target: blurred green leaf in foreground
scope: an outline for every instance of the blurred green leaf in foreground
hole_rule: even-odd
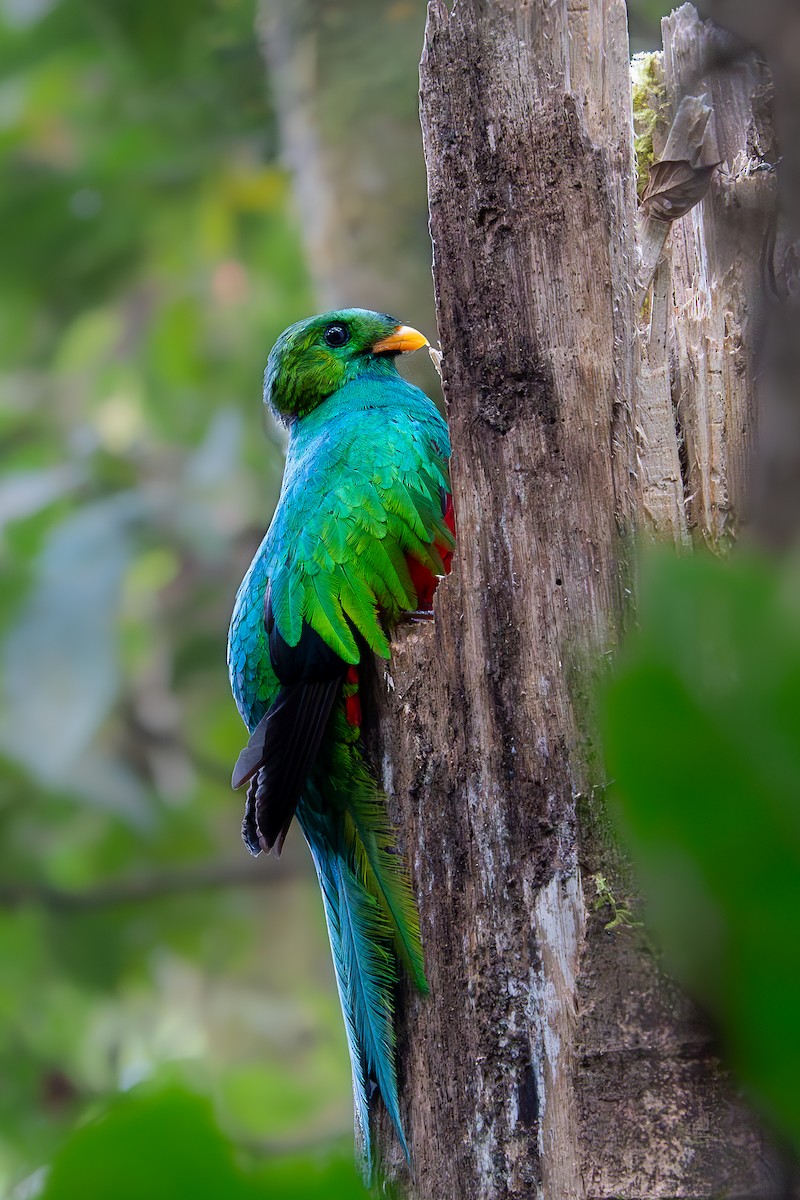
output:
[[[237,1160],[230,1142],[217,1127],[209,1101],[175,1087],[159,1090],[140,1088],[116,1100],[103,1115],[79,1128],[56,1157],[47,1177],[41,1200],[143,1200],[175,1200],[178,1196],[199,1200],[255,1200],[259,1197],[278,1197],[285,1200],[356,1200],[367,1197],[349,1153],[347,1159],[328,1159],[318,1164],[313,1158],[279,1159],[257,1168]]]
[[[800,575],[796,562],[785,566],[743,555],[724,562],[701,554],[685,558],[651,550],[643,563],[639,628],[629,641],[604,700],[604,729],[608,763],[623,830],[638,869],[650,923],[664,949],[667,965],[712,1015],[721,1029],[730,1061],[743,1083],[775,1123],[800,1146],[800,1038],[796,1035],[800,1002],[800,939],[796,930],[800,908]]]

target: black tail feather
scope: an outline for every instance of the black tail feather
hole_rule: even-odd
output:
[[[257,726],[239,757],[233,772],[232,785],[237,788],[249,782],[243,831],[244,841],[251,853],[257,853],[256,845],[267,853],[276,845],[279,854],[298,801],[318,753],[332,708],[340,694],[345,671],[338,678],[284,685],[270,709]]]
[[[255,808],[255,798],[258,778],[257,776],[250,781],[246,796],[245,809],[241,830],[243,842],[250,854],[256,857],[260,854],[261,849],[259,844]]]

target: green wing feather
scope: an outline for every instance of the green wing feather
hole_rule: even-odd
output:
[[[282,635],[290,645],[296,645],[301,636],[304,598],[304,589],[301,575],[297,572],[285,570],[276,570],[270,583],[272,607],[275,618]]]
[[[360,652],[350,628],[345,619],[340,598],[331,588],[330,582],[326,576],[317,575],[305,593],[304,617],[308,622],[345,662],[355,664],[360,660]]]
[[[429,400],[399,379],[377,385],[368,380],[344,388],[325,404],[307,416],[293,429],[281,504],[268,537],[273,570],[271,577],[273,608],[280,633],[291,646],[299,641],[302,618],[308,620],[322,637],[347,662],[357,662],[351,622],[374,652],[387,656],[388,646],[384,624],[392,625],[403,611],[416,607],[416,596],[405,557],[409,554],[438,575],[445,569],[434,543],[450,548],[453,540],[442,519],[440,489],[447,486],[447,429]]]
[[[343,564],[339,578],[339,594],[343,609],[374,652],[388,659],[390,655],[389,642],[379,621],[377,609],[377,593],[366,584],[362,578],[347,566]]]

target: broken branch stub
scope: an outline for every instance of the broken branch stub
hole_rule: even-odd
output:
[[[704,197],[717,163],[701,165],[707,130],[712,111],[707,94],[683,96],[673,120],[661,160],[650,167],[650,179],[637,214],[637,238],[639,249],[639,279],[637,291],[637,304],[640,309],[651,283],[672,222],[685,214]]]
[[[663,159],[650,166],[650,178],[640,206],[646,216],[664,222],[670,222],[683,216],[702,200],[707,191],[714,171],[719,163],[702,166],[694,166],[686,159],[675,160]]]

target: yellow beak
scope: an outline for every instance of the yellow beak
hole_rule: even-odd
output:
[[[379,340],[372,347],[372,353],[392,353],[411,352],[428,345],[428,339],[418,331],[408,326],[400,325],[387,337]]]

